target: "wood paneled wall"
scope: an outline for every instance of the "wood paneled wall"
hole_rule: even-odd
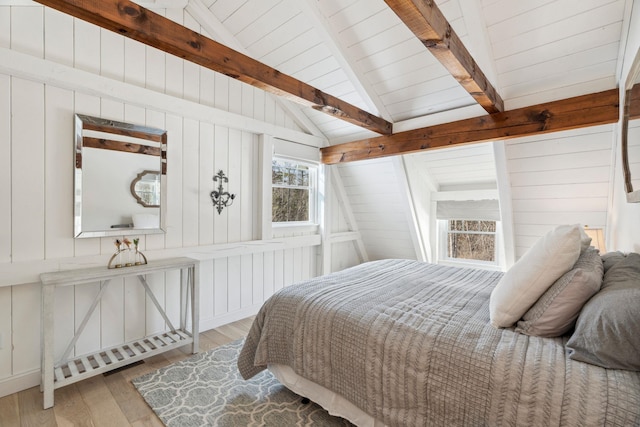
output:
[[[96,95],[86,83],[55,85],[48,77],[30,78],[47,69],[14,74],[0,74],[0,366],[0,396],[34,385],[39,382],[40,336],[40,272],[106,263],[114,248],[112,238],[73,239],[73,114],[80,113],[167,129],[168,133],[167,234],[141,236],[141,248],[150,259],[186,254],[201,259],[201,327],[202,331],[254,313],[272,293],[284,286],[317,275],[320,238],[315,230],[260,242],[259,194],[262,190],[259,163],[260,148],[259,127],[305,137],[298,126],[271,97],[261,91],[49,9],[35,6],[0,6],[0,48],[42,60],[43,68],[67,71],[84,70],[98,77],[104,96]],[[135,280],[113,281],[77,345],[74,353],[80,354],[164,329],[164,322]],[[73,334],[100,287],[96,283],[56,291],[56,355],[62,354],[65,339]],[[173,321],[178,315],[177,273],[151,276],[148,281]],[[217,215],[209,197],[214,172],[221,169],[229,176],[229,190],[239,195],[232,206]],[[124,101],[117,96],[130,88],[163,102],[145,107],[135,100]],[[180,9],[172,19],[198,30],[194,20]],[[194,107],[178,113],[172,101]],[[249,122],[251,132],[242,126]]]
[[[507,166],[511,185],[516,259],[522,256],[535,241],[556,225],[572,223],[579,223],[592,227],[607,228],[607,214],[611,196],[613,125],[601,126],[514,140],[506,143]]]
[[[394,158],[381,158],[338,165],[337,169],[340,174],[368,255],[371,260],[387,258],[395,258],[418,259],[407,219],[407,207],[403,192],[404,188],[394,163]]]

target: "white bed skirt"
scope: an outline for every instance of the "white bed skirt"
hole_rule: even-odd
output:
[[[324,387],[302,377],[296,374],[289,366],[277,364],[271,364],[267,367],[279,381],[287,388],[299,395],[307,398],[321,406],[332,415],[341,417],[360,427],[385,427],[383,423],[364,412],[349,401],[334,392],[329,390]]]

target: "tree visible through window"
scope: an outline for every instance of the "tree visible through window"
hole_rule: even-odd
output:
[[[273,159],[272,164],[272,222],[308,222],[313,220],[311,209],[311,198],[313,194],[313,168],[308,165],[289,160],[277,159]]]
[[[466,220],[448,220],[447,243],[447,258],[477,260],[495,262],[495,244],[496,222],[492,221]]]

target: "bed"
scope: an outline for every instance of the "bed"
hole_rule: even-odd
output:
[[[285,288],[270,298],[258,313],[238,359],[239,373],[248,378],[269,367],[286,386],[324,406],[329,412],[343,417],[360,426],[465,425],[590,425],[640,425],[640,372],[630,369],[610,369],[570,358],[566,346],[572,334],[553,338],[527,335],[516,327],[498,328],[492,325],[491,293],[504,278],[502,272],[437,265],[409,260],[381,260],[363,264]]]

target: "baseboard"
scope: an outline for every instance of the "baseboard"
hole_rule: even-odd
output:
[[[259,310],[263,303],[243,308],[242,309],[227,313],[207,319],[201,319],[199,324],[200,332],[206,331],[227,324],[255,315]]]
[[[41,376],[40,374],[40,370],[36,370],[17,375],[1,380],[0,381],[0,397],[2,397],[25,390],[32,387],[40,385]]]
[[[40,369],[17,375],[4,379],[0,380],[0,397],[2,397],[25,390],[32,387],[39,386],[41,378]],[[201,332],[243,319],[255,315],[263,304],[258,304],[208,319],[201,320],[199,328]]]

